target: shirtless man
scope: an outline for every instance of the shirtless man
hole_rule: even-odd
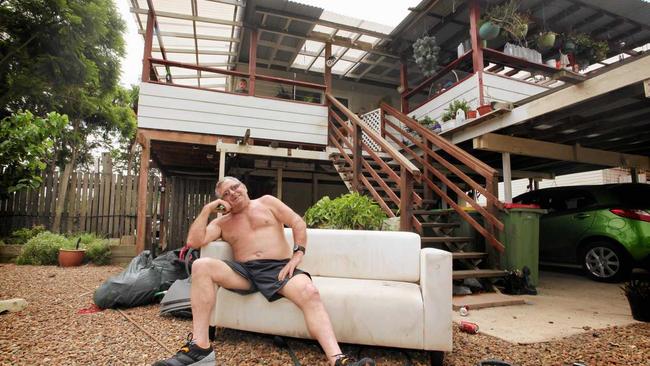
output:
[[[319,342],[332,366],[374,366],[375,362],[367,357],[357,362],[342,353],[335,337],[329,317],[309,274],[297,268],[305,254],[307,241],[306,225],[302,218],[277,198],[268,195],[254,200],[249,199],[246,186],[234,177],[224,177],[217,184],[215,189],[218,199],[205,205],[189,229],[187,244],[195,250],[210,242],[221,238],[229,243],[233,251],[234,261],[224,261],[213,258],[200,258],[193,263],[192,272],[191,300],[193,319],[193,335],[176,355],[166,360],[156,362],[153,366],[172,366],[189,365],[204,360],[214,360],[214,354],[208,337],[209,317],[215,302],[215,284],[245,295],[259,291],[271,302],[285,296],[302,310],[309,333]],[[293,231],[294,247],[292,252],[284,236],[283,225],[289,226]],[[226,214],[207,224],[209,214],[225,209]]]

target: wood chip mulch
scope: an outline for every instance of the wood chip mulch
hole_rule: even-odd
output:
[[[165,346],[163,347],[115,309],[80,315],[78,311],[91,306],[93,290],[108,278],[121,272],[123,268],[115,266],[98,267],[89,265],[75,268],[61,268],[53,266],[18,266],[11,264],[0,264],[0,299],[24,298],[29,304],[22,312],[0,314],[0,365],[148,365],[159,359],[170,357],[165,347],[176,351],[183,343],[192,326],[189,320],[160,316],[158,304],[123,310],[130,318]],[[577,361],[585,365],[650,365],[650,323],[640,323],[627,326],[596,330],[556,341],[524,345],[514,344],[482,334],[472,335],[454,330],[454,351],[445,356],[445,365],[471,366],[484,359],[500,359],[518,365],[571,365]],[[217,338],[213,345],[217,351],[217,365],[293,365],[288,352],[274,345],[272,336],[219,328]],[[342,345],[343,351],[375,358],[378,365],[427,365],[427,357],[424,352],[389,348]],[[303,365],[325,366],[327,363],[316,342],[289,338],[288,342]]]

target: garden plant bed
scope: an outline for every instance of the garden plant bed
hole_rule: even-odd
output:
[[[115,309],[91,314],[77,314],[80,309],[88,308],[92,303],[92,291],[106,279],[122,271],[122,267],[89,265],[71,268],[61,268],[54,266],[17,266],[13,264],[1,264],[0,299],[24,298],[29,304],[22,312],[0,314],[0,364],[23,365],[47,364],[86,365],[95,364],[148,365],[161,358],[169,357],[170,353]],[[524,345],[514,344],[482,334],[470,335],[454,330],[454,352],[446,355],[446,365],[475,365],[480,359],[499,358],[520,365],[563,365],[581,362],[587,365],[646,365],[650,356],[650,324],[639,323],[628,326],[596,330],[556,341]],[[291,365],[290,354],[274,345],[272,336],[225,329],[219,329],[215,344],[218,365]],[[190,320],[159,316],[159,305],[152,305],[124,310],[128,317],[174,352],[180,347],[191,328]],[[376,358],[379,365],[406,365],[408,360],[401,349],[344,345],[343,350]],[[289,344],[304,366],[327,365],[316,342],[290,339]],[[414,365],[425,365],[425,352],[406,351]]]

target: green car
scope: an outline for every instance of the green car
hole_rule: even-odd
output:
[[[619,184],[574,186],[541,189],[525,193],[513,199],[513,203],[536,204],[549,212],[540,218],[539,262],[573,264],[581,265],[592,279],[605,282],[618,282],[627,278],[635,266],[650,268],[650,184]]]

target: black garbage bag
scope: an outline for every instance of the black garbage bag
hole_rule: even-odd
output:
[[[179,256],[180,250],[175,250],[162,253],[152,261],[152,265],[159,270],[161,275],[160,282],[159,291],[164,291],[170,288],[170,287],[176,280],[188,278],[188,274],[186,271],[184,262],[179,260]]]
[[[95,292],[93,298],[95,304],[101,308],[124,308],[140,306],[151,303],[160,286],[161,280],[161,269],[153,266],[153,260],[150,251],[144,251],[134,258],[123,272],[116,276],[110,278],[101,285]]]
[[[537,291],[534,285],[530,284],[530,269],[526,266],[521,270],[508,271],[504,279],[505,288],[503,292],[506,294],[515,295],[537,295]]]

